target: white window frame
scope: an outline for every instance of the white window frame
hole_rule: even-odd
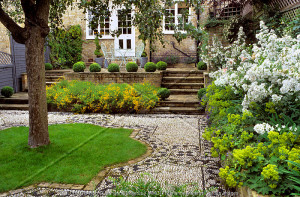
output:
[[[89,23],[89,15],[87,11],[86,16],[86,38],[87,40],[94,39],[95,39],[95,36],[93,32],[93,35],[91,35],[89,34],[90,30]],[[110,32],[114,30],[113,28],[114,22],[114,21],[118,20],[116,14],[112,10],[111,15],[109,19],[109,30]],[[108,35],[104,35],[100,38],[99,36],[99,39],[114,39],[114,37],[110,34]],[[100,23],[98,26],[98,32],[100,32]],[[111,7],[110,10],[111,12]]]
[[[176,29],[179,24],[178,17],[180,17],[181,14],[178,13],[178,3],[184,2],[181,0],[176,1],[174,2],[175,10],[175,27]],[[175,32],[175,30],[166,30],[165,27],[165,16],[163,16],[163,33],[166,34],[174,34]],[[191,7],[189,7],[189,11],[188,22],[192,21],[191,20]],[[186,33],[186,31],[182,30],[181,30],[178,32]]]

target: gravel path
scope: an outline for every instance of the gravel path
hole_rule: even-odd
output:
[[[154,179],[162,183],[176,184],[197,183],[201,189],[206,189],[213,187],[221,188],[216,180],[219,166],[218,159],[210,157],[210,144],[201,138],[201,136],[206,126],[206,116],[184,115],[105,115],[101,114],[93,115],[76,115],[69,113],[49,113],[49,124],[78,123],[89,123],[107,127],[139,129],[139,131],[135,138],[145,142],[150,145],[153,151],[151,155],[140,162],[112,169],[107,173],[107,177],[97,185],[95,185],[95,189],[89,191],[69,188],[61,189],[57,189],[42,187],[20,189],[3,194],[5,196],[43,196],[47,195],[54,196],[105,196],[112,186],[112,182],[108,178],[108,176],[117,177],[121,175],[128,180],[133,181],[140,177],[139,175],[146,172],[152,175]],[[22,111],[0,111],[0,130],[14,126],[28,126],[28,112]],[[210,194],[217,197],[217,192]],[[224,190],[219,188],[219,192]]]

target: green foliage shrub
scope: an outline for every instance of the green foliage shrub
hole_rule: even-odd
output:
[[[156,64],[152,62],[147,62],[144,67],[145,71],[148,72],[155,72],[156,70]]]
[[[134,62],[130,62],[126,64],[126,70],[129,72],[137,72],[138,68],[138,65]]]
[[[67,29],[59,28],[55,29],[50,32],[48,36],[48,43],[51,49],[50,56],[51,62],[55,69],[56,68],[71,68],[74,64],[82,59],[82,46],[83,40],[81,39],[82,35],[82,30],[80,26],[81,25],[76,25],[65,28]]]
[[[76,72],[84,72],[85,67],[86,67],[84,62],[78,62],[74,64],[73,67],[73,71]]]
[[[166,88],[162,88],[158,90],[157,95],[157,96],[163,100],[164,100],[170,96],[170,90]]]
[[[170,65],[179,63],[179,57],[177,56],[171,55],[166,57],[165,56],[164,61],[169,65],[170,63]]]
[[[48,63],[45,63],[45,70],[52,70],[53,68],[52,64]]]
[[[264,105],[260,105],[256,103],[252,103],[248,111],[242,111],[242,102],[244,95],[233,91],[232,87],[228,86],[222,87],[216,86],[213,82],[207,89],[206,97],[202,97],[202,103],[206,108],[209,113],[211,126],[205,129],[203,137],[213,143],[211,150],[212,156],[221,158],[223,166],[220,170],[219,177],[230,187],[235,187],[246,186],[264,195],[286,196],[290,194],[299,192],[296,188],[300,181],[292,181],[288,178],[294,167],[290,162],[300,163],[300,140],[299,136],[300,132],[300,124],[296,121],[294,122],[292,118],[283,114],[276,114],[276,110],[271,109],[273,105],[269,102]],[[254,126],[263,123],[268,124],[273,128],[260,135],[254,128]]]
[[[94,52],[95,55],[99,58],[99,57],[103,57],[103,55],[100,50],[101,50],[101,47],[99,43],[99,39],[97,35],[94,41],[96,46],[96,48]]]
[[[137,194],[140,196],[160,196],[164,197],[166,196],[197,197],[204,197],[211,192],[215,190],[215,188],[209,188],[204,191],[197,184],[191,183],[187,183],[179,185],[171,185],[167,183],[162,184],[154,179],[150,174],[145,173],[141,174],[137,181],[133,182],[126,181],[121,177],[112,179],[114,186],[115,186],[111,193],[108,197],[120,196],[120,194],[133,194],[131,195]]]
[[[108,66],[108,71],[111,72],[119,72],[120,70],[120,68],[118,64],[114,63],[110,64]]]
[[[198,97],[199,100],[203,99],[202,98],[206,93],[206,88],[202,88],[200,89],[199,90],[197,93]]]
[[[160,62],[157,62],[156,66],[158,70],[166,70],[167,68],[167,63],[162,61],[158,61]]]
[[[147,110],[155,107],[159,99],[157,95],[157,92],[159,88],[154,86],[149,83],[137,84],[130,85],[125,83],[121,84],[112,84],[106,85],[96,84],[85,81],[73,81],[69,82],[64,80],[48,88],[47,89],[47,103],[54,105],[59,109],[72,109],[73,112],[78,113],[124,113],[137,112],[141,110]]]
[[[11,97],[14,93],[14,92],[13,88],[9,86],[6,86],[2,88],[1,91],[1,95],[2,95],[7,98]]]
[[[89,68],[90,72],[100,72],[101,70],[101,68],[99,64],[97,63],[92,63]]]
[[[197,66],[198,70],[206,70],[207,68],[207,64],[205,62],[201,61],[199,62],[198,62]]]
[[[144,50],[141,56],[142,57],[147,57],[147,54],[145,50]]]

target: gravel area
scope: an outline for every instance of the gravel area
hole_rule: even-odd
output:
[[[96,196],[105,196],[113,186],[111,180],[107,177],[119,177],[121,174],[126,180],[134,181],[138,179],[141,173],[147,173],[151,174],[153,178],[162,183],[175,184],[197,183],[200,188],[205,189],[213,187],[219,188],[217,192],[211,194],[210,196],[219,196],[224,190],[217,180],[217,176],[219,165],[218,159],[210,157],[210,151],[211,144],[201,138],[201,136],[206,126],[206,117],[201,115],[108,115],[100,114],[78,115],[67,113],[49,113],[48,119],[50,124],[79,123],[89,123],[106,127],[140,129],[135,138],[148,144],[153,150],[152,155],[137,163],[111,169],[104,180],[95,186],[94,190],[89,191],[69,189],[58,189],[38,187],[21,189],[3,194],[5,196]],[[28,126],[28,112],[22,111],[0,111],[0,130],[14,126]]]

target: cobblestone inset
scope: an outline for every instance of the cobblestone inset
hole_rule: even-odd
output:
[[[206,126],[206,120],[205,116],[193,115],[106,115],[100,114],[76,115],[69,113],[49,113],[49,124],[82,123],[86,123],[93,124],[105,127],[135,129],[139,131],[135,134],[135,139],[144,142],[150,146],[152,150],[152,154],[138,162],[133,162],[109,168],[103,175],[104,176],[101,182],[97,183],[97,181],[89,183],[89,186],[84,189],[79,185],[69,185],[61,187],[58,186],[54,188],[44,183],[37,185],[36,188],[26,188],[6,193],[5,196],[42,196],[46,195],[65,196],[105,196],[113,187],[112,180],[108,177],[113,177],[117,178],[121,176],[130,181],[135,181],[145,172],[150,174],[154,179],[163,184],[167,182],[170,184],[177,184],[196,183],[200,188],[205,189],[213,187],[218,187],[220,192],[224,191],[217,179],[217,175],[219,167],[219,162],[217,158],[211,158],[210,151],[211,144],[206,141],[202,138],[202,133]],[[28,126],[28,112],[16,111],[0,111],[0,130],[14,126]]]

